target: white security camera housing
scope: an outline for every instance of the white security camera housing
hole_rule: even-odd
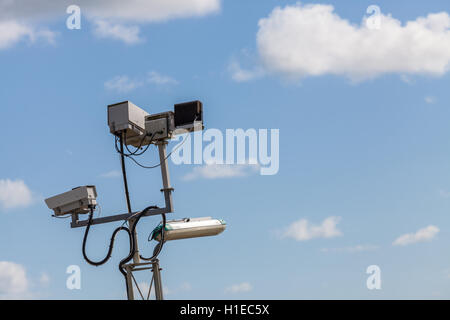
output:
[[[117,135],[121,133],[122,131],[126,131],[127,140],[132,138],[138,136],[145,134],[145,117],[149,115],[147,112],[135,105],[129,101],[124,101],[116,104],[108,105],[108,124],[110,128],[110,133]]]
[[[95,207],[97,204],[96,200],[97,194],[95,186],[83,186],[72,189],[72,190],[47,199],[45,201],[49,209],[53,210],[56,216],[60,216],[68,214],[82,214],[89,213],[91,207]]]
[[[174,118],[174,113],[170,111],[169,112],[165,112],[151,115],[147,116],[146,119],[145,125],[147,136],[152,137],[152,140],[157,140],[172,139],[172,133],[175,129]]]
[[[166,222],[166,226],[164,230],[164,241],[171,240],[175,240],[210,236],[214,236],[219,234],[223,232],[226,228],[226,224],[225,220],[213,219],[210,216],[205,218],[188,218],[180,220],[174,220]],[[161,241],[161,235],[162,225],[160,225],[154,229],[152,235],[152,239],[156,239],[157,241]]]

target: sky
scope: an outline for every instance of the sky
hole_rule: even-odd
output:
[[[175,211],[167,215],[169,219],[209,216],[227,221],[227,231],[216,237],[168,242],[160,256],[164,291],[166,299],[450,299],[450,113],[450,2],[442,0],[418,1],[274,1],[191,0],[111,1],[0,1],[0,117],[5,135],[0,142],[0,299],[126,299],[124,281],[116,266],[129,250],[125,234],[118,236],[111,260],[104,266],[94,267],[84,262],[81,250],[83,228],[70,229],[70,220],[53,218],[43,199],[83,185],[96,185],[101,217],[126,212],[119,158],[107,124],[107,105],[128,99],[151,114],[172,110],[175,103],[194,100],[203,101],[205,129],[256,129],[279,130],[279,168],[274,174],[263,175],[251,165],[179,164],[169,161]],[[127,161],[132,206],[137,210],[162,203],[160,169],[145,170]],[[93,226],[89,235],[88,252],[91,259],[100,259],[106,252],[109,239],[117,223]],[[149,256],[155,243],[146,243],[147,236],[159,222],[159,217],[143,218],[138,228],[140,250]],[[78,266],[81,273],[81,289],[68,289],[69,266]],[[78,5],[81,16],[80,29],[67,27],[72,24],[70,5]],[[140,160],[146,164],[157,164],[157,151],[153,146]],[[368,268],[378,274],[378,287],[370,289]],[[150,272],[138,274],[138,283],[150,282]],[[170,151],[178,142],[169,143]]]

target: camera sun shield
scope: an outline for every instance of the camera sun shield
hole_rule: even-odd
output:
[[[190,132],[204,129],[203,128],[203,106],[201,101],[196,100],[196,101],[187,102],[174,105],[175,121],[175,125],[176,129],[183,129]]]

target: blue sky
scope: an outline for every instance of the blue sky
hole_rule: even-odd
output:
[[[250,170],[243,175],[184,179],[195,170],[193,165],[170,165],[175,211],[169,218],[213,216],[227,220],[228,229],[218,237],[169,242],[160,257],[167,299],[341,299],[450,298],[450,131],[449,120],[450,4],[446,1],[303,1],[234,1],[204,0],[188,5],[176,0],[166,2],[166,7],[141,6],[132,0],[126,10],[108,10],[103,1],[79,2],[82,19],[81,30],[67,30],[65,4],[57,6],[48,1],[36,1],[8,7],[8,1],[0,1],[0,8],[6,8],[0,16],[0,117],[5,135],[0,144],[0,267],[3,271],[0,297],[67,299],[125,299],[124,283],[116,265],[128,252],[126,236],[120,234],[110,263],[97,269],[84,262],[81,251],[83,229],[70,229],[68,220],[53,219],[43,199],[81,185],[96,184],[103,216],[126,212],[122,181],[116,173],[121,167],[106,120],[106,105],[127,99],[151,113],[171,110],[174,103],[198,99],[203,102],[206,128],[280,129],[280,167],[277,175],[263,176]],[[128,169],[133,208],[140,209],[154,203],[162,205],[159,170],[143,170],[129,162]],[[114,224],[93,227],[89,239],[89,254],[94,258],[104,255]],[[383,14],[379,30],[367,30],[363,21],[368,5],[377,4]],[[148,255],[154,248],[145,241],[159,218],[146,218],[139,227],[140,247]],[[82,290],[66,289],[66,267],[78,264],[82,273]],[[382,290],[368,290],[366,268],[375,264],[381,268]],[[156,148],[145,154],[145,163],[157,163]],[[149,274],[141,274],[140,281],[150,280]]]

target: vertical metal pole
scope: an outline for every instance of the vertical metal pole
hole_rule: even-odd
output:
[[[158,147],[161,166],[161,171],[163,183],[163,187],[162,191],[164,192],[165,201],[165,205],[169,212],[173,212],[173,208],[172,193],[173,190],[170,185],[170,178],[168,168],[168,161],[166,153],[166,149],[167,143],[168,142],[164,141],[160,143],[159,142]]]
[[[132,271],[130,266],[126,266],[126,271],[127,275],[126,276],[127,292],[128,300],[134,300],[134,294],[132,276]]]
[[[138,245],[137,232],[135,228],[133,235],[132,235],[134,239],[135,245],[135,252],[133,256],[133,262],[136,264],[140,263],[140,257]],[[132,229],[135,223],[135,220],[133,219],[132,218],[129,222],[129,226],[130,230]]]
[[[159,261],[160,260],[156,259],[152,262],[154,278],[155,292],[156,300],[163,300],[163,293],[160,269],[159,262]]]

